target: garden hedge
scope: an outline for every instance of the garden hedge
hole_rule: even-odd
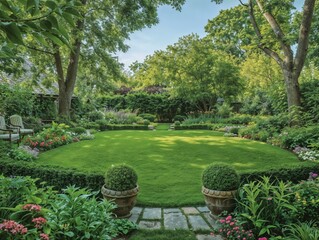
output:
[[[75,169],[69,169],[53,166],[40,166],[36,164],[22,161],[14,161],[11,159],[2,158],[0,161],[0,173],[6,176],[30,176],[33,178],[38,178],[42,181],[44,181],[49,185],[54,186],[58,190],[64,189],[67,185],[74,185],[78,187],[91,189],[95,191],[100,189],[100,188],[104,183],[104,177],[103,173],[89,172],[80,172]],[[291,181],[295,183],[308,178],[310,172],[314,172],[319,173],[319,164],[315,164],[312,166],[300,166],[296,168],[286,169],[275,169],[267,171],[262,171],[240,174],[241,176],[242,184],[252,181],[260,180],[261,176],[269,176],[273,180]]]
[[[201,129],[207,130],[211,130],[211,125],[209,124],[195,124],[191,125],[175,125],[174,129],[177,130],[203,130]]]

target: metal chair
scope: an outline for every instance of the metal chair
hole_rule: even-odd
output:
[[[17,129],[16,130],[7,128],[7,125],[5,123],[5,118],[2,116],[0,116],[0,140],[9,141],[10,143],[15,142],[19,145],[21,138],[20,140],[20,135]]]
[[[19,129],[19,134],[22,136],[28,135],[32,135],[34,134],[34,130],[32,129],[28,129],[24,128],[24,126],[21,116],[17,115],[13,115],[11,116],[10,117],[10,127],[17,128]]]

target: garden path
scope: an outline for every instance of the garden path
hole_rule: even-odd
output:
[[[129,219],[138,225],[140,229],[149,229],[147,230],[157,229],[174,230],[178,229],[198,231],[211,231],[213,227],[216,227],[216,221],[211,218],[209,214],[209,209],[206,207],[193,207],[171,208],[166,208],[134,207],[132,211],[132,215]],[[196,237],[199,240],[222,240],[222,238],[218,236],[212,236],[209,234],[197,234]]]

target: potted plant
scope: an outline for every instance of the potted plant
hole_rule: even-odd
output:
[[[235,195],[239,187],[240,181],[240,177],[234,168],[229,165],[221,163],[210,164],[203,172],[202,175],[202,193],[204,194],[205,202],[207,206],[211,212],[210,215],[215,218],[224,211],[230,212],[234,210],[235,206]]]
[[[138,178],[136,173],[134,169],[127,165],[124,164],[120,165],[115,165],[108,169],[105,175],[105,184],[101,187],[101,192],[104,198],[115,202],[117,206],[113,211],[118,218],[127,218],[131,216],[131,211],[134,206],[136,202],[136,198],[139,190],[137,183]]]

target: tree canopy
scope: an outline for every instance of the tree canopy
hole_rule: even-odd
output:
[[[215,104],[218,97],[222,97],[229,100],[237,96],[242,87],[239,75],[239,69],[234,58],[221,51],[215,50],[212,42],[205,39],[201,39],[196,35],[193,34],[180,38],[178,42],[173,45],[167,47],[166,51],[157,51],[153,56],[148,56],[143,64],[134,64],[133,67],[135,74],[132,80],[140,82],[140,86],[155,85],[164,85],[172,96],[184,97],[191,101],[193,104],[197,104],[198,109],[202,111],[209,111]]]

